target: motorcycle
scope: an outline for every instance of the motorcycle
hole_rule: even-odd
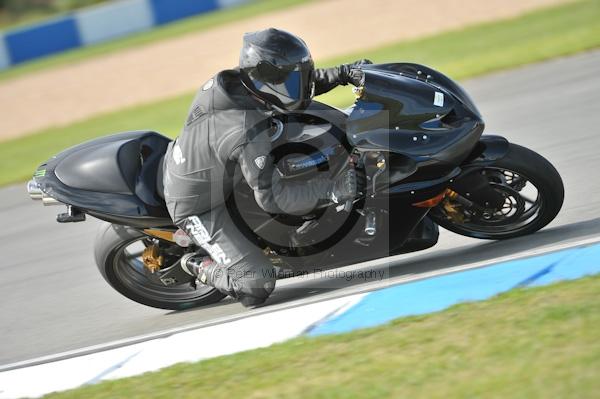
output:
[[[430,248],[438,242],[439,226],[456,233],[473,238],[500,240],[534,233],[552,221],[561,209],[565,193],[561,177],[552,164],[536,152],[493,135],[483,135],[484,121],[469,95],[454,81],[437,71],[422,65],[406,63],[364,65],[365,85],[355,89],[356,100],[352,107],[343,111],[315,101],[306,111],[276,114],[271,135],[274,161],[282,178],[302,182],[321,172],[333,177],[350,162],[366,178],[361,197],[343,204],[324,203],[306,215],[272,215],[261,210],[255,202],[250,188],[239,177],[227,204],[233,219],[242,231],[266,253],[281,278],[317,269],[321,270]],[[88,215],[105,221],[98,232],[95,243],[95,261],[102,276],[117,291],[136,302],[153,307],[176,310],[216,303],[225,297],[220,291],[197,282],[182,270],[180,260],[187,253],[201,251],[183,231],[174,226],[165,206],[162,177],[165,150],[171,140],[153,131],[132,131],[92,140],[63,151],[39,166],[27,187],[32,199],[40,200],[46,205],[66,205],[66,211],[56,216],[59,223],[83,222]]]

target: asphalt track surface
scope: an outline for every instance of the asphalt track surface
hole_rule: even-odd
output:
[[[266,307],[250,312],[261,312],[276,308],[369,289],[467,264],[489,261],[517,254],[530,254],[545,247],[580,242],[600,235],[600,74],[600,50],[467,81],[465,86],[475,99],[487,123],[486,134],[502,134],[511,141],[528,147],[547,157],[562,174],[566,190],[565,204],[557,219],[542,231],[527,237],[498,242],[473,240],[443,231],[438,246],[422,252],[346,267],[344,271],[383,271],[386,280],[351,278],[346,273],[335,277],[320,275],[280,281]],[[211,307],[178,312],[159,310],[139,305],[121,296],[104,282],[93,263],[92,245],[99,222],[94,220],[79,224],[59,225],[54,220],[59,207],[45,207],[28,199],[23,184],[0,190],[0,348],[0,365],[231,316],[248,312],[240,304],[227,300]]]

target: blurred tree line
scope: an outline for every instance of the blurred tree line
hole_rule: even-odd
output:
[[[0,28],[32,21],[55,14],[71,11],[80,8],[95,4],[110,1],[108,0],[0,0]]]

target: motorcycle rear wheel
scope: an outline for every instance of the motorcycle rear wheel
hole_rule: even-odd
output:
[[[201,285],[196,287],[193,283],[173,286],[164,286],[145,270],[141,257],[141,252],[133,249],[136,245],[143,248],[141,244],[149,238],[141,232],[129,227],[105,223],[100,228],[96,237],[95,248],[95,258],[97,266],[103,278],[117,291],[126,297],[141,304],[161,309],[180,310],[212,304],[220,301],[225,295],[212,287]]]
[[[443,203],[431,210],[430,216],[442,227],[458,234],[474,238],[499,240],[512,238],[533,233],[544,227],[553,220],[561,209],[564,199],[564,185],[559,174],[550,162],[540,155],[530,149],[511,143],[507,155],[491,164],[482,167],[478,172],[485,176],[496,191],[500,191],[505,198],[505,203],[502,208],[491,210],[480,215],[476,216],[460,205],[451,204],[450,208],[458,209],[462,214],[452,216]],[[463,222],[458,221],[463,218]]]

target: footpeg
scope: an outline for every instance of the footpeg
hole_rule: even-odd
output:
[[[194,257],[197,255],[194,253],[188,253],[184,255],[183,255],[180,260],[180,264],[183,271],[191,276],[196,277],[197,275],[198,274],[194,274],[194,271],[192,266],[189,261]]]
[[[200,255],[196,253],[191,253],[183,255],[180,261],[181,268],[188,274],[194,277],[201,275],[202,270],[210,266],[215,263],[213,259],[209,256],[204,255]]]

